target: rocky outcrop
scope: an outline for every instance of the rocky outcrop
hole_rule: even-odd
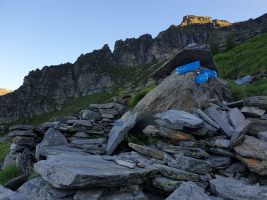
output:
[[[245,40],[267,31],[267,14],[256,19],[233,24],[229,26],[223,27],[226,22],[218,21],[211,23],[198,24],[198,25],[193,24],[189,26],[172,26],[160,33],[154,38],[150,35],[146,34],[136,39],[132,38],[124,41],[120,40],[115,43],[114,52],[110,51],[109,47],[106,44],[102,49],[80,56],[75,63],[69,63],[47,67],[30,72],[28,76],[25,77],[23,85],[17,90],[10,94],[0,97],[0,123],[4,123],[16,120],[20,118],[28,118],[48,112],[62,109],[62,105],[68,100],[74,97],[79,97],[111,90],[112,86],[120,85],[122,80],[128,78],[118,73],[111,73],[118,70],[118,67],[132,67],[149,63],[165,61],[169,59],[190,43],[196,43],[203,44],[208,42],[213,49],[225,49],[229,41],[237,44]],[[210,21],[210,19],[204,19],[200,21]]]
[[[3,88],[0,88],[0,96],[13,92],[11,90]]]

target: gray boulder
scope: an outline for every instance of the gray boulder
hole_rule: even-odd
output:
[[[172,192],[184,182],[182,181],[180,181],[164,177],[160,176],[161,177],[157,177],[152,180],[152,183],[153,187],[157,188],[166,192]]]
[[[216,176],[216,179],[214,179],[210,180],[210,186],[213,193],[225,199],[234,200],[266,200],[267,198],[267,187],[259,186],[255,186],[247,185],[239,181],[232,178],[228,178],[220,176]]]
[[[41,143],[39,143],[36,147],[36,158],[39,159],[40,155],[44,156],[44,152],[47,148],[57,146],[61,146],[68,145],[67,139],[66,139],[64,135],[61,134],[61,132],[52,128],[50,128],[45,134],[44,138]]]
[[[213,198],[208,196],[205,192],[205,190],[194,183],[192,182],[186,182],[182,184],[167,198],[165,199],[168,200],[212,200]]]
[[[234,108],[230,110],[229,113],[229,117],[230,121],[234,128],[236,128],[243,124],[245,120],[245,116],[242,113],[238,108]]]
[[[221,100],[225,100],[230,99],[231,95],[230,91],[226,83],[224,83],[220,78],[212,79],[207,83],[202,85],[197,85],[195,82],[195,75],[192,73],[188,73],[184,75],[179,76],[178,74],[174,73],[165,79],[154,89],[145,96],[137,105],[134,110],[135,111],[140,113],[140,117],[142,118],[146,116],[152,116],[153,114],[173,109],[183,110],[192,112],[196,108],[200,108],[201,106],[206,105],[213,99]]]
[[[51,184],[56,188],[63,189],[86,188],[101,186],[102,187],[109,187],[122,186],[134,184],[142,184],[146,180],[154,176],[157,170],[152,168],[138,168],[130,169],[126,167],[121,166],[111,161],[105,160],[102,156],[86,155],[81,155],[77,153],[75,156],[66,154],[62,155],[49,156],[47,160],[43,160],[36,163],[34,167],[36,172],[40,174],[44,180],[48,181]]]
[[[185,127],[194,128],[200,128],[203,124],[203,120],[200,119],[194,115],[184,111],[176,110],[169,110],[161,113],[155,114],[156,122],[159,126],[163,126],[168,128],[177,130],[181,130]]]
[[[4,187],[1,185],[0,186],[0,199],[3,200],[1,199],[5,200],[9,200],[9,198],[8,197],[14,194],[15,194],[15,192],[9,189]]]
[[[83,110],[82,112],[81,110],[82,119],[87,120],[99,120],[101,119],[101,115],[97,112],[96,112],[89,110]]]
[[[265,112],[265,110],[255,107],[248,107],[246,106],[242,108],[241,111],[242,113],[248,117],[254,117],[261,118],[261,116],[263,116]]]
[[[107,146],[107,154],[110,155],[111,155],[118,146],[123,140],[125,135],[135,126],[138,115],[138,113],[132,113],[129,111],[130,112],[126,112],[119,120],[117,120],[115,124],[112,128],[109,134],[109,138]]]

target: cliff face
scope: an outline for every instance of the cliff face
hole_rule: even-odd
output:
[[[118,70],[122,67],[131,67],[156,61],[165,61],[174,55],[187,45],[191,43],[208,43],[214,48],[221,50],[227,48],[227,45],[234,43],[236,44],[263,32],[267,32],[267,14],[256,19],[229,25],[225,21],[219,20],[215,21],[210,18],[197,18],[202,23],[197,23],[189,17],[184,18],[185,22],[178,26],[173,25],[154,38],[149,34],[143,35],[136,39],[132,38],[124,41],[120,40],[115,43],[114,53],[109,48],[106,44],[102,49],[80,56],[74,64],[69,63],[48,67],[30,72],[28,76],[25,77],[23,85],[13,93],[0,97],[0,123],[7,122],[18,119],[22,117],[29,117],[51,111],[60,109],[62,104],[68,99],[74,97],[84,96],[105,91],[109,91],[111,87],[119,84],[124,77],[111,75],[109,72]]]

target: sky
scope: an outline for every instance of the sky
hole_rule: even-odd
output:
[[[23,82],[23,78],[27,75],[29,71],[46,66],[69,62],[75,62],[78,56],[83,53],[87,53],[93,50],[102,48],[104,44],[108,44],[112,50],[116,40],[134,37],[138,37],[143,34],[148,33],[155,37],[160,32],[166,29],[172,24],[179,25],[184,15],[191,15],[210,16],[215,19],[224,19],[233,22],[248,20],[250,18],[255,18],[267,12],[267,0],[160,0],[51,0],[0,0],[0,88],[17,89]]]

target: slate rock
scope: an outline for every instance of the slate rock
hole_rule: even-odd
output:
[[[9,131],[18,130],[32,130],[35,128],[33,126],[29,125],[16,125],[9,127]]]
[[[203,120],[200,119],[194,115],[184,111],[176,110],[169,110],[161,113],[155,114],[156,122],[159,126],[163,126],[172,129],[177,130],[181,130],[184,128],[182,127],[195,128],[200,128],[203,124]]]
[[[166,192],[172,192],[180,186],[183,182],[184,181],[180,181],[164,177],[160,176],[161,177],[157,177],[152,180],[152,185],[156,188]]]
[[[249,158],[252,158],[262,160],[267,160],[267,142],[256,138],[251,136],[245,136],[245,138],[241,145],[237,146],[234,148],[235,152],[241,156]]]
[[[229,113],[229,117],[230,121],[234,128],[236,128],[240,126],[240,125],[244,123],[245,119],[245,117],[242,113],[238,108],[234,108],[230,110]]]
[[[10,199],[7,197],[9,197],[14,194],[15,194],[15,192],[9,189],[4,187],[1,185],[0,186],[0,199],[6,200]]]
[[[242,108],[241,111],[242,113],[248,117],[255,117],[259,118],[264,115],[265,111],[265,110],[257,108],[258,107],[248,107],[246,106]]]
[[[216,139],[214,143],[217,147],[222,148],[226,148],[227,149],[228,148],[230,144],[230,140],[224,139]]]
[[[206,110],[206,111],[209,116],[214,120],[227,136],[230,137],[235,134],[236,131],[233,128],[224,118],[219,111],[214,108],[211,107]]]
[[[82,112],[81,110],[82,119],[85,120],[99,120],[101,119],[101,115],[97,112],[95,112],[91,110],[83,110]]]
[[[18,190],[19,191],[26,194],[27,198],[30,200],[55,200],[62,199],[67,200],[73,199],[74,194],[76,193],[75,190],[63,190],[57,189],[53,187],[46,181],[44,181],[41,177],[37,177],[35,178],[30,180],[22,185]]]
[[[165,200],[168,200],[205,200],[211,200],[214,199],[210,197],[206,194],[204,189],[200,187],[196,184],[192,182],[186,182],[182,184]]]
[[[199,176],[200,175],[196,174],[175,168],[166,166],[164,165],[156,164],[152,165],[157,168],[162,176],[169,178],[176,179],[174,180],[187,181],[197,181],[199,180]]]
[[[217,129],[221,129],[220,128],[216,123],[217,122],[215,122],[204,112],[200,109],[196,109],[194,112],[200,119],[204,120],[204,121]]]
[[[214,179],[210,180],[210,185],[212,192],[220,197],[225,199],[238,200],[266,200],[267,198],[267,187],[261,186],[253,186],[245,184],[243,182],[236,180],[232,178],[228,178],[220,176],[216,176],[216,179]]]
[[[123,140],[125,135],[135,126],[138,115],[138,113],[132,113],[129,111],[130,112],[126,112],[119,120],[117,120],[115,124],[112,128],[109,134],[109,138],[107,148],[107,154],[110,155],[111,155],[118,146]]]
[[[235,132],[232,136],[230,142],[230,146],[233,146],[231,147],[238,145],[241,141],[245,134],[247,134],[251,127],[253,123],[252,123],[251,119],[246,119],[244,123],[243,123],[239,126],[236,128]]]
[[[256,96],[254,97],[250,97],[244,100],[244,105],[247,106],[251,106],[258,107],[267,111],[267,96]]]
[[[74,127],[78,127],[82,126],[87,127],[91,127],[92,125],[92,123],[88,120],[69,120],[68,119],[67,124],[73,125]]]
[[[100,200],[100,198],[102,198],[104,194],[104,189],[90,189],[86,190],[80,190],[75,194],[73,199],[76,200]]]
[[[249,168],[249,170],[255,173],[263,176],[267,175],[267,161],[262,161],[254,159],[245,158],[240,156],[237,156],[237,157],[243,164]]]
[[[258,138],[267,142],[267,131],[262,131],[264,132],[259,132],[257,135]]]
[[[17,136],[26,137],[36,137],[36,136],[35,132],[34,134],[32,130],[13,130],[8,134],[10,138],[11,137],[15,137]]]
[[[26,146],[30,147],[35,146],[35,141],[33,137],[27,137],[15,136],[17,137],[13,138],[13,143],[17,145],[24,146]]]
[[[153,168],[139,168],[131,169],[115,164],[114,162],[105,160],[102,156],[88,155],[80,155],[77,153],[74,160],[72,155],[67,154],[63,155],[49,156],[47,160],[43,160],[36,163],[34,167],[35,171],[41,175],[43,179],[47,181],[51,184],[56,188],[60,189],[64,189],[87,188],[100,186],[103,187],[112,187],[129,185],[134,184],[141,184],[148,179],[154,176],[157,170]]]
[[[129,143],[128,146],[138,152],[146,156],[160,160],[171,160],[174,158],[168,154],[160,150],[153,148],[140,145],[132,143]]]
[[[255,118],[251,118],[251,120],[250,118],[251,124],[249,128],[248,132],[253,135],[257,135],[258,133],[263,131],[267,131],[267,125],[266,120],[263,120]]]
[[[67,139],[65,137],[61,132],[52,128],[50,128],[45,134],[44,138],[41,143],[39,143],[36,147],[36,158],[39,159],[40,155],[44,156],[44,152],[46,148],[57,146],[61,146],[68,145]]]
[[[231,161],[230,157],[222,156],[217,156],[213,155],[211,156],[206,160],[209,161],[211,163],[212,167],[212,168],[219,169],[225,168],[230,165]]]
[[[211,169],[212,164],[207,161],[203,160],[201,160],[189,157],[179,155],[175,155],[176,159],[168,163],[169,166],[179,169],[187,171],[194,173],[201,174],[207,174]]]

